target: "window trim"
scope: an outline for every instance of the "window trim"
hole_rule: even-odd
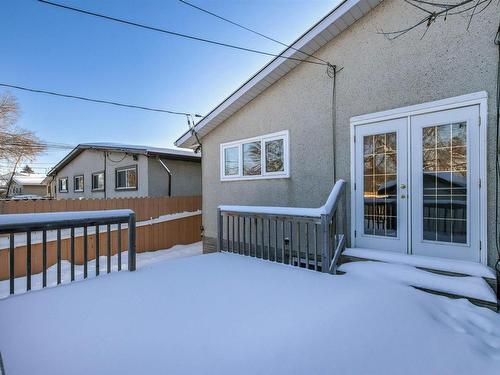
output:
[[[105,191],[106,185],[106,173],[103,169],[102,171],[92,172],[91,175],[91,191],[94,192],[100,192]],[[103,179],[104,183],[102,188],[94,188],[93,185],[93,176],[99,174],[103,174]]]
[[[69,188],[68,183],[69,185],[69,180],[67,176],[65,177],[58,178],[57,183],[57,189],[58,193],[67,193],[69,192]],[[66,189],[64,190],[61,189],[61,183],[60,185],[61,180],[66,180]]]
[[[117,168],[115,168],[115,191],[129,191],[138,190],[138,183],[139,185],[138,176],[138,166],[136,163],[135,165],[131,165]],[[117,186],[118,178],[118,172],[125,171],[127,170],[135,170],[136,176],[136,186],[132,187],[119,187]]]
[[[73,178],[73,191],[79,193],[84,192],[85,188],[84,181],[85,183],[84,174],[78,174],[80,175],[75,175]],[[81,177],[82,178],[83,184],[83,188],[81,189],[76,189],[76,179]]]
[[[285,130],[279,132],[267,134],[259,136],[220,144],[220,181],[233,181],[250,180],[265,179],[288,178],[290,177],[290,171],[289,134],[289,130]],[[261,174],[247,176],[243,175],[243,144],[254,142],[260,141],[261,145]],[[284,170],[276,172],[266,172],[266,160],[265,143],[270,141],[283,139],[284,163]],[[238,175],[225,175],[225,149],[236,147],[238,148]]]

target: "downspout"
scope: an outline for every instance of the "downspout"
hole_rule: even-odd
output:
[[[105,200],[107,197],[106,191],[107,189],[107,182],[106,184],[107,176],[107,152],[105,151],[103,151],[104,159],[104,188],[103,192],[104,198]]]
[[[158,157],[157,159],[159,162],[164,168],[167,173],[169,178],[168,183],[168,195],[170,198],[171,194],[171,188],[172,174],[170,170],[164,162]]]

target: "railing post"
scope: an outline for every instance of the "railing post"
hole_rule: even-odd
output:
[[[217,251],[220,252],[223,250],[223,217],[220,208],[217,208]]]
[[[322,243],[321,258],[322,272],[329,272],[329,247],[330,243],[329,238],[329,216],[324,214],[321,217],[321,245]]]
[[[129,217],[128,224],[128,271],[136,271],[136,224],[135,213],[131,213]]]

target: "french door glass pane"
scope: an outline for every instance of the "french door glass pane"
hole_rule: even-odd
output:
[[[424,240],[458,243],[467,243],[467,155],[466,122],[435,126],[425,127],[422,134],[423,140],[423,236]]]
[[[364,136],[363,141],[363,149],[364,165],[363,169],[364,181],[364,234],[391,237],[397,237],[397,151],[396,132],[390,133]]]

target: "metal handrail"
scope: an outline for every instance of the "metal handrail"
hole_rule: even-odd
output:
[[[336,273],[337,263],[341,253],[345,249],[346,241],[345,184],[345,180],[338,180],[334,186],[324,206],[315,209],[307,208],[246,206],[229,206],[223,205],[218,207],[218,238],[217,243],[218,251],[236,252],[242,254],[302,267],[311,268],[325,272]]]
[[[75,228],[83,228],[83,253],[84,279],[88,276],[87,268],[88,258],[88,227],[95,227],[96,275],[99,276],[99,233],[99,226],[106,225],[107,232],[107,273],[111,273],[111,225],[117,225],[118,257],[118,271],[121,270],[121,224],[128,224],[128,271],[136,271],[136,221],[134,211],[127,209],[121,210],[89,211],[40,213],[30,214],[10,214],[0,215],[0,234],[9,234],[9,267],[10,295],[15,293],[15,233],[26,233],[26,264],[27,292],[31,289],[32,266],[31,261],[32,232],[42,232],[42,288],[47,287],[47,231],[53,230],[57,232],[56,244],[57,260],[57,284],[61,284],[61,230],[70,228],[70,247],[71,281],[75,281]]]

